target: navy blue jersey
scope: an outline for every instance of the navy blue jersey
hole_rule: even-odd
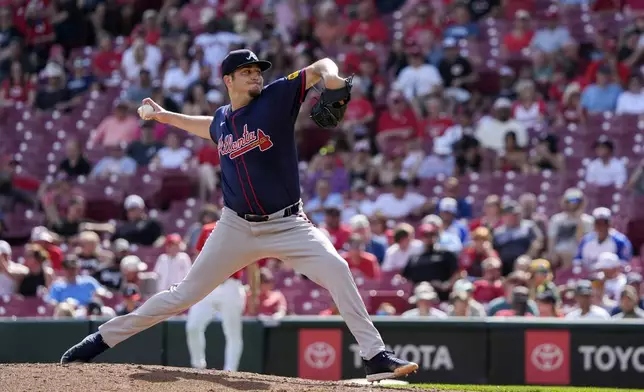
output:
[[[264,88],[260,96],[253,99],[248,105],[233,111],[230,105],[223,106],[217,109],[210,127],[210,136],[217,144],[221,162],[222,186],[225,206],[238,213],[264,215],[274,213],[299,201],[300,191],[298,160],[294,134],[294,126],[301,105],[307,93],[305,72],[302,70],[275,81]]]

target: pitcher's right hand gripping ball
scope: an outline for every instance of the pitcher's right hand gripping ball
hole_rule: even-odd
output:
[[[321,94],[319,101],[312,108],[310,117],[319,127],[326,128],[333,128],[339,125],[343,118],[348,104],[351,98],[351,92],[353,75],[345,79],[345,87],[337,89],[325,89]]]

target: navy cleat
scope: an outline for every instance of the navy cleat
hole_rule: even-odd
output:
[[[416,363],[406,361],[395,357],[391,351],[383,351],[378,354],[369,360],[363,360],[365,371],[367,375],[367,381],[372,382],[405,376],[417,371],[418,367]]]
[[[103,340],[102,336],[97,331],[87,337],[77,344],[66,351],[61,358],[60,364],[65,364],[75,362],[89,362],[97,356],[108,349],[109,347]]]

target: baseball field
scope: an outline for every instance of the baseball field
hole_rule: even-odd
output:
[[[241,391],[296,392],[340,391],[354,392],[363,391],[384,391],[397,392],[401,391],[450,392],[478,391],[485,392],[581,392],[636,391],[627,389],[539,387],[531,386],[477,386],[455,385],[380,385],[356,384],[352,382],[324,382],[240,372],[234,373],[212,370],[200,370],[150,365],[108,364],[76,364],[63,366],[56,364],[0,364],[0,392],[85,392],[89,390],[105,392],[119,391],[138,392],[202,392]]]

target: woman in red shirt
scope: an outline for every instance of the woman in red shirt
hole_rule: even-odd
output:
[[[503,38],[503,44],[502,49],[505,54],[515,55],[516,54],[520,54],[523,49],[529,47],[535,32],[530,29],[530,16],[528,12],[522,9],[516,11],[514,28],[507,34]]]
[[[121,64],[122,54],[113,49],[112,41],[109,35],[105,34],[100,37],[99,44],[99,49],[94,56],[93,61],[93,73],[99,78],[105,78],[110,77],[112,73],[120,68]]]
[[[29,75],[24,73],[20,62],[16,61],[11,63],[10,76],[2,82],[1,91],[2,102],[7,106],[20,102],[30,106],[33,102],[35,98],[35,86],[31,81]]]
[[[498,257],[497,252],[492,248],[490,231],[484,227],[479,227],[472,233],[472,244],[464,248],[460,255],[459,262],[459,266],[461,270],[466,271],[468,276],[473,277],[481,277],[483,274],[482,262],[491,257]]]
[[[581,86],[577,83],[571,83],[564,92],[557,116],[557,121],[558,125],[563,126],[570,124],[579,124],[585,122],[585,112],[581,104]]]

